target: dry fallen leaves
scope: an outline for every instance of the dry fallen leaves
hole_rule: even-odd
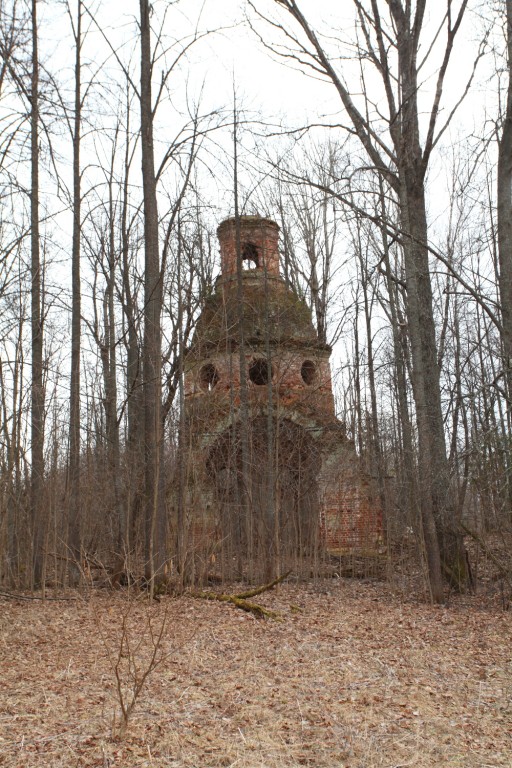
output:
[[[475,597],[445,609],[403,601],[384,584],[361,584],[343,580],[317,585],[284,586],[261,597],[261,604],[281,614],[283,622],[263,621],[224,605],[187,598],[165,598],[157,606],[140,599],[131,609],[132,628],[147,626],[148,613],[168,612],[162,651],[166,658],[146,682],[123,740],[115,740],[116,685],[106,648],[117,648],[128,600],[121,594],[92,593],[87,601],[72,603],[0,602],[0,765],[15,768],[79,766],[159,768],[235,766],[239,768],[281,768],[301,766],[359,768],[400,766],[478,768],[512,765],[512,614],[480,605]],[[141,663],[152,648],[140,645]]]

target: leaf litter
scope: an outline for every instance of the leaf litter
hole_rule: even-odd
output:
[[[317,768],[385,768],[412,767],[494,768],[512,765],[512,614],[467,597],[446,608],[416,603],[394,593],[390,585],[342,580],[308,585],[286,584],[260,597],[261,605],[280,614],[281,621],[259,620],[232,607],[186,597],[167,597],[152,605],[145,598],[93,592],[75,603],[4,601],[0,602],[0,765],[12,768],[87,766],[101,768],[220,768],[288,768],[308,765]],[[119,678],[127,692],[133,684],[133,670],[143,671],[151,658],[154,640],[164,618],[166,622],[156,667],[149,673],[122,738],[120,734],[120,706],[112,660],[119,660]],[[120,652],[123,625],[128,642]]]

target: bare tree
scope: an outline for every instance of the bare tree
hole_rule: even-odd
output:
[[[342,147],[330,141],[304,150],[303,159],[295,166],[279,163],[277,189],[271,191],[271,203],[281,212],[282,236],[284,241],[285,273],[293,283],[294,289],[307,300],[313,310],[315,323],[321,343],[334,345],[339,338],[343,326],[344,312],[340,310],[341,294],[346,283],[338,278],[343,275],[345,261],[343,257],[341,204],[328,191],[334,186],[339,175],[344,173],[346,162]],[[315,179],[321,189],[308,184],[308,179]]]
[[[156,537],[157,527],[163,515],[163,500],[160,494],[160,451],[162,435],[161,430],[161,319],[162,291],[159,249],[159,227],[153,135],[154,108],[152,98],[152,86],[153,58],[151,42],[150,7],[148,0],[140,0],[140,43],[141,65],[140,98],[142,166],[144,209],[144,246],[145,250],[144,295],[143,391],[144,397],[145,533],[145,558],[147,575],[153,585],[155,576],[165,559],[165,542]]]
[[[41,286],[42,282],[39,225],[40,218],[39,205],[39,66],[38,45],[37,0],[32,0],[32,47],[30,101],[31,151],[31,190],[30,194],[31,214],[31,335],[32,341],[31,410],[31,494],[33,557],[33,584],[39,585],[43,577],[43,562],[45,535],[45,513],[43,497],[44,481],[44,414],[45,400],[43,382],[43,320]]]
[[[81,77],[82,23],[83,12],[81,0],[77,0],[77,9],[76,20],[72,27],[75,46],[75,65],[74,114],[72,138],[73,150],[73,210],[72,257],[71,357],[70,395],[69,418],[69,479],[68,540],[69,554],[76,559],[80,553],[80,502],[81,498],[80,485],[80,368],[81,346],[81,272],[80,267],[81,247],[81,178],[80,155],[82,108]],[[73,566],[69,571],[74,582],[77,575]]]
[[[433,151],[453,115],[453,109],[444,124],[438,125],[444,82],[455,40],[466,10],[467,0],[463,0],[457,6],[450,0],[439,24],[438,38],[444,30],[445,41],[423,144],[420,138],[419,105],[419,73],[418,52],[425,22],[426,0],[419,0],[415,4],[394,0],[387,2],[354,0],[362,42],[358,43],[360,60],[369,61],[380,77],[387,104],[386,129],[390,141],[386,142],[379,125],[371,121],[369,101],[362,112],[357,106],[325,38],[321,39],[294,0],[275,0],[275,4],[294,21],[289,25],[284,17],[270,22],[285,39],[285,47],[272,46],[267,35],[260,37],[267,46],[279,51],[301,67],[307,67],[333,84],[351,124],[351,129],[362,144],[373,170],[377,172],[399,201],[407,290],[407,318],[413,368],[413,386],[418,434],[419,489],[424,535],[426,543],[432,599],[437,602],[443,600],[443,569],[453,583],[462,585],[465,580],[465,558],[450,496],[449,470],[445,442],[429,260],[425,180]],[[248,1],[259,18],[265,18],[261,10],[262,3]],[[472,78],[471,74],[463,94],[467,92]]]

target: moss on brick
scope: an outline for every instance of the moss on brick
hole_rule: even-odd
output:
[[[321,348],[326,345],[320,344],[313,325],[311,313],[306,303],[287,287],[280,278],[269,278],[266,286],[266,278],[260,274],[254,274],[249,271],[243,275],[243,329],[245,342],[254,347],[263,346],[268,340],[272,345],[289,346],[305,345]],[[200,357],[205,356],[213,350],[231,348],[239,342],[239,327],[236,279],[218,280],[215,293],[208,298],[197,324],[190,355]]]

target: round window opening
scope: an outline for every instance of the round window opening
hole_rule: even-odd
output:
[[[301,376],[306,385],[311,385],[315,382],[316,378],[317,372],[316,366],[314,362],[310,360],[303,361],[301,368]]]
[[[273,373],[272,366],[264,359],[260,358],[253,361],[249,368],[249,377],[252,382],[257,385],[263,385],[268,383],[272,379]]]
[[[203,390],[207,391],[211,391],[215,387],[219,380],[219,376],[218,372],[216,368],[213,364],[206,364],[201,368],[200,373],[200,385]]]

